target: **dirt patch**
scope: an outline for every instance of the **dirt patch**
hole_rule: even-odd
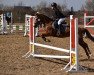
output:
[[[60,59],[56,59],[40,58],[36,58],[32,57],[32,56],[28,58],[24,58],[22,57],[29,49],[29,41],[28,37],[23,37],[23,33],[16,32],[16,33],[5,35],[0,35],[0,75],[81,75],[79,74],[84,75],[94,75],[94,56],[92,56],[91,60],[87,60],[87,58],[84,51],[82,47],[79,46],[78,48],[79,52],[79,60],[81,65],[86,67],[87,70],[88,68],[88,72],[82,73],[67,73],[63,70],[61,70],[68,62],[68,60]],[[37,42],[39,42],[45,44],[59,47],[67,49],[69,49],[69,37],[63,38],[49,37],[47,38],[51,40],[51,42],[49,43],[45,43],[41,38],[37,38]],[[56,52],[52,50],[44,49],[40,47],[38,49],[36,46],[36,51],[35,51],[36,53],[51,54],[59,54],[61,55],[66,53]],[[93,55],[94,55],[94,43],[88,39],[87,38],[83,39],[87,42]]]

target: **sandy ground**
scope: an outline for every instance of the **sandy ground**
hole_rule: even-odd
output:
[[[90,60],[88,60],[82,47],[78,46],[79,54],[79,61],[80,65],[84,67],[84,68],[88,70],[84,72],[72,73],[67,73],[63,70],[64,66],[68,63],[68,60],[62,59],[57,59],[41,58],[36,58],[32,57],[32,56],[28,58],[22,57],[27,51],[28,53],[29,47],[29,41],[28,37],[23,37],[23,32],[14,32],[16,33],[5,35],[0,35],[0,75],[94,75],[94,42],[93,42],[86,38],[84,39],[88,44],[93,55],[92,56]],[[54,46],[63,48],[68,49],[69,49],[69,37],[64,38],[50,37],[46,37],[52,41],[47,43],[46,43],[39,37],[35,39],[39,42],[45,44]],[[42,48],[40,47],[36,47],[35,53],[47,54],[66,55],[67,55],[67,53],[55,51],[47,49]]]

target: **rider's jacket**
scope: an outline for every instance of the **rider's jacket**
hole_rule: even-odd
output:
[[[62,14],[64,13],[62,13],[57,9],[55,10],[54,10],[53,14],[53,18],[54,20],[62,18],[64,18],[66,17]]]

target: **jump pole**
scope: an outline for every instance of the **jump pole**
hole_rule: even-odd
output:
[[[1,14],[0,17],[0,31],[2,31],[3,19],[3,14]]]
[[[78,19],[77,18],[73,18],[73,15],[70,16],[70,62],[64,67],[64,69],[67,69],[67,72],[78,72],[79,71],[79,61],[78,61]],[[72,53],[73,50],[75,53]],[[69,68],[67,69],[67,67]],[[69,67],[68,66],[69,66]]]
[[[7,25],[5,17],[5,14],[2,14],[1,16],[2,20],[1,25],[2,23],[1,28],[1,34],[7,34]]]
[[[25,36],[30,33],[27,32],[29,32],[30,20],[30,18],[33,16],[26,14],[25,17],[25,27],[24,36]]]
[[[94,16],[87,16],[86,12],[85,14],[84,12],[84,27],[94,27],[94,25],[92,26],[87,26],[90,24],[94,21]],[[91,22],[86,23],[86,19],[88,18],[93,18],[89,21]]]
[[[10,28],[12,34],[13,32],[13,15],[11,11],[11,21]]]
[[[90,32],[93,37],[94,35],[94,30],[93,30],[89,28],[93,28],[94,26],[94,25],[90,25],[94,20],[94,16],[87,16],[87,13],[84,13],[84,28],[87,28]],[[90,20],[91,21],[87,23],[86,21],[88,18],[93,18]]]
[[[40,43],[35,43],[35,37],[34,22],[34,18],[36,17],[32,16],[30,19],[30,24],[29,31],[30,29],[29,33],[29,37],[30,45],[29,44],[30,49],[29,50],[24,56],[28,58],[29,57],[32,55],[34,57],[39,57],[54,58],[59,58],[60,59],[61,58],[70,59],[69,63],[63,68],[66,70],[67,70],[67,72],[71,71],[69,72],[73,71],[71,72],[78,71],[79,70],[78,61],[78,49],[77,51],[78,47],[77,49],[78,43],[78,25],[77,27],[78,23],[77,19],[73,19],[73,16],[70,17],[70,27],[71,25],[70,30],[70,50],[59,48],[47,45],[39,44]],[[51,55],[47,55],[35,54],[34,51],[35,47],[33,46],[38,46],[51,49],[64,52],[69,53],[71,54],[68,56],[61,56]]]
[[[5,14],[1,14],[0,17],[1,22],[0,23],[1,27],[0,25],[1,31],[2,34],[7,34],[9,32],[6,30],[10,29],[11,34],[13,31],[13,27],[12,23],[13,25],[12,18],[12,12],[11,14],[11,24],[9,25],[7,25],[6,17]]]

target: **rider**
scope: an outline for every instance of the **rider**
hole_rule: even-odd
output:
[[[62,12],[61,14],[61,12],[58,8],[56,3],[54,1],[51,5],[52,10],[54,11],[53,16],[53,17],[55,20],[54,24],[58,24],[58,28],[59,26],[58,30],[57,34],[58,33],[59,36],[60,34],[60,30],[62,22],[66,21],[65,20],[65,16],[64,16]]]

